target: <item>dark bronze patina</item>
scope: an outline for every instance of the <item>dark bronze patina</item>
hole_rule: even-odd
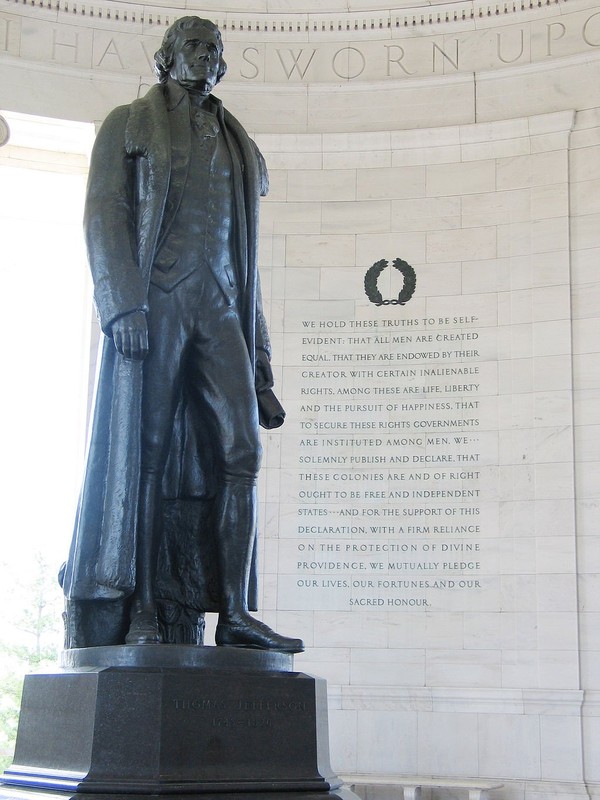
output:
[[[274,395],[268,334],[262,311],[257,264],[258,198],[268,192],[268,178],[264,160],[245,130],[210,92],[226,71],[220,34],[213,22],[186,16],[169,28],[155,59],[159,83],[141,99],[112,111],[99,131],[91,162],[85,220],[85,229],[99,319],[105,336],[88,460],[71,551],[62,578],[67,601],[67,647],[167,642],[201,643],[204,611],[218,611],[217,645],[300,652],[302,641],[281,636],[247,613],[256,607],[256,484],[260,461],[259,422],[269,428],[283,423],[283,410]]]

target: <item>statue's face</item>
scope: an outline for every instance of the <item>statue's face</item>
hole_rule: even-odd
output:
[[[178,35],[174,50],[174,59],[169,75],[184,88],[204,94],[209,94],[217,83],[221,50],[221,46],[214,31],[201,27],[181,31]]]

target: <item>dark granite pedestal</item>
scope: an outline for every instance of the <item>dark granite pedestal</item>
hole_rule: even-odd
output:
[[[69,798],[103,800],[160,795],[164,797],[201,795],[204,800],[210,795],[242,797],[251,792],[254,799],[266,792],[270,800],[294,797],[309,800],[331,796],[354,796],[347,790],[337,790],[341,783],[329,766],[326,688],[324,680],[293,671],[292,655],[243,649],[169,645],[131,647],[104,647],[65,651],[60,671],[26,676],[14,763],[1,777],[0,800],[55,800]]]

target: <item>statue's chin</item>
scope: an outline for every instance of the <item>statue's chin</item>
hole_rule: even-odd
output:
[[[179,82],[180,86],[188,91],[188,92],[200,95],[207,96],[212,90],[215,84],[211,81],[202,81],[181,79]]]

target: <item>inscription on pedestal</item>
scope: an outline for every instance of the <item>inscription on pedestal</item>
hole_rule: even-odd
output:
[[[297,715],[306,713],[309,709],[306,701],[298,701],[289,699],[275,700],[265,698],[261,699],[240,699],[235,702],[229,702],[222,699],[174,698],[171,703],[176,711],[185,712],[194,712],[206,714],[208,723],[214,728],[238,728],[277,727],[282,715]]]

